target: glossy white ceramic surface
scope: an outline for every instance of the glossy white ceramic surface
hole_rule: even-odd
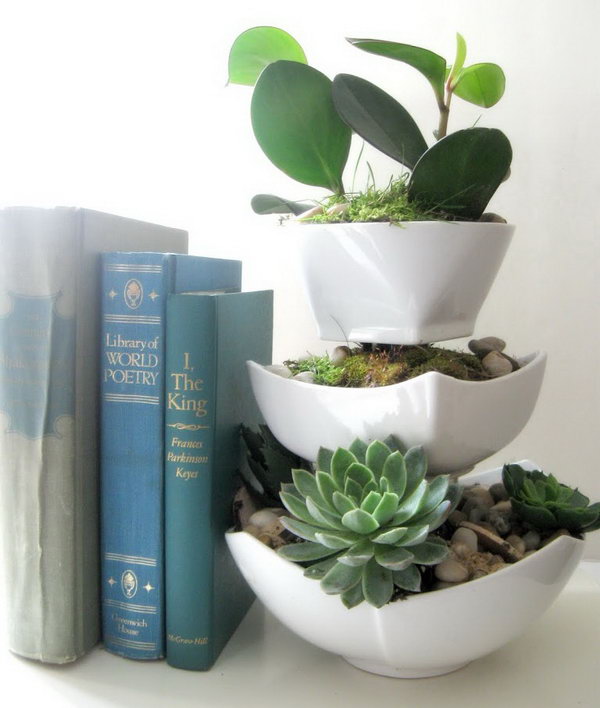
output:
[[[304,639],[323,649],[340,655],[357,667],[379,674],[404,678],[431,676],[447,673],[491,652],[518,636],[530,623],[539,618],[555,599],[567,582],[582,556],[585,542],[569,537],[561,537],[534,554],[489,576],[454,587],[414,596],[376,609],[365,603],[349,611],[345,608],[338,597],[325,595],[316,580],[304,578],[302,568],[286,560],[245,532],[227,533],[227,543],[240,570],[258,597],[280,621]],[[463,478],[465,482],[481,481],[487,484],[500,480],[500,468]]]
[[[379,223],[363,224],[299,225],[296,230],[303,280],[320,338],[327,340],[403,344],[430,343],[472,334],[476,318],[497,273],[514,232],[514,225],[494,223],[464,222],[407,222],[401,226]]]
[[[349,446],[356,437],[368,442],[394,434],[407,447],[424,444],[431,473],[459,472],[499,451],[516,437],[528,421],[536,403],[545,370],[546,356],[543,351],[521,358],[522,368],[511,374],[487,381],[466,382],[435,372],[430,372],[402,383],[376,388],[349,388],[322,386],[282,377],[253,362],[247,362],[254,395],[268,426],[283,445],[305,459],[315,460],[320,446],[332,449]]]

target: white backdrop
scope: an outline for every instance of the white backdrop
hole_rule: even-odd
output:
[[[508,340],[510,353],[519,355],[542,348],[549,352],[548,369],[538,407],[524,433],[491,461],[498,463],[527,456],[599,500],[598,444],[600,422],[599,326],[600,148],[600,52],[597,41],[600,7],[595,0],[504,0],[494,3],[463,0],[305,2],[202,3],[198,0],[71,0],[0,2],[0,204],[83,205],[190,230],[192,253],[243,258],[246,288],[276,288],[275,359],[324,350],[331,345],[318,341],[296,278],[289,233],[271,220],[254,216],[247,205],[254,192],[276,192],[295,199],[320,194],[280,175],[255,146],[249,124],[249,88],[225,85],[228,47],[239,31],[262,23],[287,28],[303,45],[312,64],[331,76],[341,71],[359,74],[390,91],[411,111],[428,137],[436,122],[434,96],[427,82],[411,68],[357,51],[344,42],[344,36],[363,36],[407,42],[429,48],[452,60],[456,30],[465,35],[469,50],[467,62],[499,62],[508,77],[504,100],[487,112],[455,99],[449,130],[473,124],[500,128],[511,138],[515,154],[511,179],[501,187],[490,207],[518,225],[514,241],[477,324],[476,336],[495,334]],[[376,159],[381,184],[387,181],[391,163]],[[600,557],[600,539],[591,539],[588,554]]]

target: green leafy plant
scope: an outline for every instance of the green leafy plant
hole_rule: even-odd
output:
[[[286,174],[301,183],[323,187],[339,198],[353,201],[344,188],[343,176],[353,133],[412,172],[406,186],[406,197],[412,205],[431,217],[432,211],[440,218],[478,220],[498,186],[508,176],[512,155],[511,145],[505,135],[497,129],[473,127],[447,134],[452,96],[486,108],[498,103],[504,92],[505,76],[497,64],[481,63],[465,66],[466,46],[464,38],[458,33],[456,55],[452,65],[435,52],[406,44],[370,39],[347,39],[351,45],[365,52],[405,63],[417,69],[429,82],[434,92],[439,115],[435,135],[438,141],[430,147],[410,114],[395,98],[365,79],[349,74],[339,74],[332,80],[307,63],[305,52],[291,35],[276,27],[255,27],[244,32],[234,41],[229,58],[229,82],[254,86],[251,107],[252,126],[258,143],[269,159]],[[253,198],[252,206],[257,213],[303,213],[307,205],[264,193]],[[346,218],[361,218],[351,212]]]
[[[539,529],[551,531],[563,528],[575,534],[587,533],[600,528],[600,503],[589,505],[590,499],[577,490],[559,482],[553,475],[546,475],[541,470],[527,471],[517,464],[506,464],[503,469],[503,483],[509,495],[514,512],[524,521]]]
[[[440,476],[429,482],[425,480],[427,465],[423,448],[413,447],[404,454],[399,450],[392,450],[385,442],[375,441],[368,445],[357,439],[348,449],[339,448],[334,452],[321,448],[315,474],[299,469],[292,470],[293,484],[282,484],[281,501],[295,518],[282,517],[283,526],[304,541],[283,546],[278,552],[288,560],[310,564],[304,572],[307,577],[320,580],[321,587],[327,594],[339,594],[346,607],[351,608],[366,600],[372,606],[381,607],[391,600],[395,587],[405,591],[418,592],[421,588],[420,565],[435,565],[447,556],[446,542],[430,533],[441,525],[459,500],[461,490],[455,485],[449,485],[449,476]]]
[[[292,482],[292,468],[311,469],[310,463],[290,451],[278,442],[267,425],[260,425],[257,432],[242,424],[241,429],[242,445],[245,457],[239,471],[250,493],[259,507],[280,507],[279,491],[282,484]]]

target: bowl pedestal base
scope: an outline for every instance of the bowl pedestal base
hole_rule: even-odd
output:
[[[394,667],[389,665],[370,661],[365,659],[343,657],[345,661],[357,668],[370,673],[395,678],[412,679],[434,677],[450,673],[460,669],[469,664],[471,662],[464,662],[456,664],[436,667],[431,667],[422,669]]]

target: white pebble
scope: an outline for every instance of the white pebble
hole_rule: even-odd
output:
[[[250,525],[262,530],[266,527],[277,522],[278,518],[276,514],[271,511],[267,509],[262,509],[252,514],[249,520]]]
[[[471,551],[476,552],[478,547],[478,541],[476,533],[470,529],[466,528],[458,528],[451,537],[451,544],[461,543],[467,546]]]
[[[460,563],[452,559],[447,559],[435,566],[435,575],[437,579],[445,582],[458,583],[466,581],[469,575],[468,570]]]

